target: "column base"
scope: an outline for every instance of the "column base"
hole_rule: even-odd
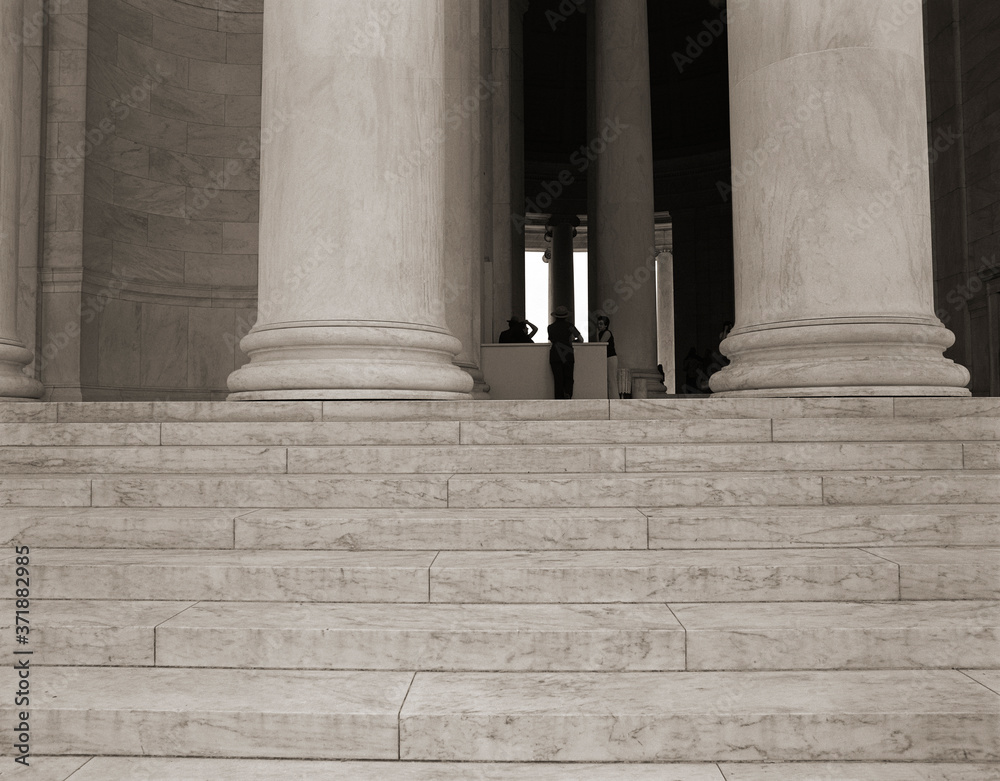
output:
[[[631,369],[632,399],[654,399],[666,397],[666,388],[658,370],[654,369]]]
[[[0,342],[0,398],[6,401],[27,400],[36,400],[42,397],[45,387],[37,380],[24,374],[23,369],[33,361],[33,354],[22,345],[11,342]]]
[[[710,387],[718,397],[807,396],[968,396],[969,371],[943,356],[943,352],[954,342],[954,335],[943,326],[919,322],[882,321],[792,323],[752,330],[740,329],[724,341],[720,350],[733,362],[710,378]]]
[[[458,340],[445,332],[418,325],[391,323],[305,323],[301,324],[269,326],[253,331],[241,341],[241,347],[250,357],[250,362],[229,376],[230,400],[246,401],[267,400],[428,400],[469,399],[474,379],[452,362],[461,347]]]

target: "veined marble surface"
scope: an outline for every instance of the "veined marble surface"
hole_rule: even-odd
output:
[[[154,508],[129,509],[78,507],[74,508],[14,508],[0,509],[0,544],[11,545],[15,543],[46,547],[105,548],[184,548],[207,549],[232,548],[234,519],[249,510],[230,509]]]
[[[49,667],[32,676],[32,731],[36,736],[31,747],[40,754],[124,754],[208,756],[302,756],[304,745],[314,758],[348,758],[395,759],[398,755],[397,718],[413,673],[271,671],[133,668],[81,668]],[[13,718],[12,707],[4,707],[3,740],[12,741]],[[17,676],[12,668],[0,672],[0,680],[9,690]]]
[[[963,444],[964,456],[964,465],[966,469],[1000,470],[1000,442],[984,442],[980,443],[967,443]]]
[[[285,473],[287,457],[285,448],[251,447],[148,447],[73,447],[14,447],[0,448],[0,471],[12,474],[109,473],[199,473]]]
[[[651,548],[717,548],[806,547],[860,545],[1000,545],[1000,505],[886,505],[881,506],[763,507],[735,507],[722,510],[702,508],[642,508],[649,518],[649,544]]]
[[[0,428],[0,446],[45,446],[54,447],[77,446],[131,446],[160,444],[160,425],[155,423],[1,423]]]
[[[936,419],[926,419],[915,417],[901,417],[893,420],[879,419],[870,420],[862,419],[777,419],[773,421],[773,438],[774,442],[813,441],[925,441],[948,440],[1000,440],[1000,417],[971,416]]]
[[[447,507],[448,477],[441,475],[415,476],[285,476],[263,475],[255,477],[165,477],[160,474],[114,478],[98,478],[93,480],[92,506],[121,507],[233,507],[237,508],[342,507]]]
[[[899,565],[901,598],[908,600],[973,599],[1000,599],[1000,547],[986,548],[870,548],[871,552]]]
[[[0,506],[25,507],[85,507],[91,504],[91,480],[83,478],[52,478],[22,477],[18,478],[0,477]]]
[[[801,471],[806,470],[921,469],[954,470],[963,468],[963,446],[959,443],[764,443],[754,444],[626,446],[627,472],[712,471]],[[1000,448],[996,462],[1000,469]],[[977,468],[965,463],[966,468]]]
[[[238,518],[235,524],[236,548],[379,550],[507,550],[586,549],[603,550],[647,548],[647,523],[645,514],[634,508],[598,509],[559,508],[490,510],[432,509],[406,509],[374,510],[303,509],[297,510],[273,509],[253,511]]]
[[[678,604],[670,606],[686,630],[688,670],[873,669],[988,667],[997,663],[1000,646],[1000,602],[959,601],[955,602],[911,602],[859,603],[855,602],[756,604]]]
[[[912,763],[867,763],[846,762],[842,763],[800,763],[748,764],[721,763],[721,767],[727,781],[1000,781],[1000,764]]]
[[[855,550],[793,550],[771,551],[738,550],[674,551],[560,552],[440,552],[431,569],[431,602],[590,602],[805,601],[840,599],[898,600],[897,566],[870,554]]]
[[[127,594],[131,599],[186,600],[375,602],[428,602],[428,569],[435,556],[434,552],[181,551],[143,550],[78,551],[77,550],[39,550],[32,554],[32,594],[39,599],[118,599]],[[0,572],[0,582],[5,582],[11,594],[13,572]]]
[[[821,477],[812,475],[760,474],[755,475],[723,473],[688,475],[650,473],[641,475],[457,475],[448,481],[449,507],[465,508],[488,507],[624,507],[667,506],[795,505],[822,503]]]
[[[681,781],[727,781],[715,764],[639,764],[571,765],[499,763],[478,764],[431,762],[350,762],[185,759],[109,758],[92,759],[86,767],[73,777],[72,781],[187,781],[316,781],[527,781]],[[54,776],[51,781],[64,781],[62,777]],[[947,781],[935,778],[929,781]],[[47,777],[37,781],[50,781]]]
[[[838,505],[913,504],[950,503],[973,504],[979,503],[992,504],[1000,503],[1000,471],[985,471],[981,472],[964,472],[892,474],[876,473],[853,475],[848,473],[823,476],[824,503]]]
[[[938,398],[898,398],[894,400],[894,417],[909,417],[940,418],[975,416],[992,417],[1000,417],[1000,400],[993,398],[977,398],[942,399]]]
[[[32,663],[42,665],[106,666],[150,666],[154,664],[154,627],[192,606],[191,602],[75,600],[46,600],[32,603],[31,639],[33,650]],[[3,610],[0,626],[13,635],[14,600],[1,600],[0,605]]]
[[[757,419],[778,418],[893,417],[893,400],[889,398],[763,398],[759,399],[713,398],[670,398],[666,399],[624,400],[610,400],[610,418],[623,420],[636,419],[649,420],[664,419],[719,418],[753,418]]]
[[[325,474],[336,473],[404,473],[417,474],[440,473],[502,473],[553,472],[579,473],[594,472],[625,472],[625,446],[483,446],[462,445],[438,447],[412,446],[384,447],[320,447],[288,449],[288,472]],[[0,450],[0,466],[4,454]],[[961,449],[957,457],[961,460]]]
[[[315,605],[202,603],[161,624],[157,630],[157,665],[166,666],[410,670],[679,670],[684,668],[684,632],[666,605]]]
[[[473,421],[461,423],[461,444],[499,445],[512,444],[609,444],[642,443],[719,442],[767,442],[771,440],[771,421],[756,419],[709,419],[691,420],[540,421],[536,422],[505,421]]]
[[[251,424],[241,423],[162,423],[162,445],[326,445],[331,446],[354,445],[446,445],[459,443],[459,422],[443,421],[408,421],[396,422],[374,421],[347,422],[279,423],[263,422]]]
[[[362,401],[323,401],[323,419],[328,421],[377,419],[383,421],[400,420],[605,420],[609,418],[608,401],[595,399],[575,399],[571,400],[511,400],[501,401],[487,400],[465,401],[380,401],[375,403]]]
[[[976,761],[1000,759],[1000,697],[956,671],[917,671],[565,674],[491,674],[417,673],[401,713],[400,746],[402,759],[605,761],[666,761],[683,756],[685,761],[846,760]]]
[[[999,695],[1000,695],[1000,669],[983,669],[981,670],[964,670],[963,672],[971,678]]]

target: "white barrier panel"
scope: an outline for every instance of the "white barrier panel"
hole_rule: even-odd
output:
[[[554,399],[554,385],[549,362],[550,344],[488,344],[482,346],[482,368],[486,382],[490,387],[489,398],[496,400],[531,399]],[[575,345],[574,399],[607,399],[607,366],[606,343]]]

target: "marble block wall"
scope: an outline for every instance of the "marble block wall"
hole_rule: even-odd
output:
[[[1000,289],[1000,173],[1000,4],[987,0],[928,0],[925,5],[929,122],[937,314],[956,335],[956,343],[946,355],[970,369],[972,380],[970,387],[976,396],[1000,392],[996,378],[998,370],[997,335],[1000,331],[1000,295],[995,294],[992,312],[988,300],[989,288]]]
[[[89,0],[85,77],[86,122],[83,208],[79,218],[83,244],[82,313],[79,299],[65,316],[79,315],[80,339],[79,386],[83,400],[190,399],[225,398],[227,376],[245,361],[237,342],[253,323],[256,299],[261,125],[262,0]],[[278,119],[267,126],[267,133],[279,132]]]

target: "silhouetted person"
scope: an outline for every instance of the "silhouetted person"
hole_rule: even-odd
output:
[[[573,376],[575,365],[573,342],[584,342],[581,334],[569,319],[571,314],[565,306],[560,306],[552,314],[556,321],[548,326],[548,336],[551,343],[549,359],[554,381],[554,399],[572,399],[573,389]]]
[[[499,337],[499,343],[503,344],[516,343],[533,343],[533,338],[538,330],[536,326],[526,320],[522,320],[515,315],[508,320],[508,329],[502,332]]]
[[[613,333],[610,330],[610,320],[607,316],[601,315],[596,318],[596,322],[598,331],[597,336],[598,341],[607,343],[607,377],[608,399],[620,399],[618,388],[618,360]]]
[[[683,362],[683,367],[685,378],[685,382],[683,390],[685,394],[695,394],[700,393],[699,384],[700,377],[704,372],[704,367],[701,356],[699,356],[696,348],[692,347]]]

